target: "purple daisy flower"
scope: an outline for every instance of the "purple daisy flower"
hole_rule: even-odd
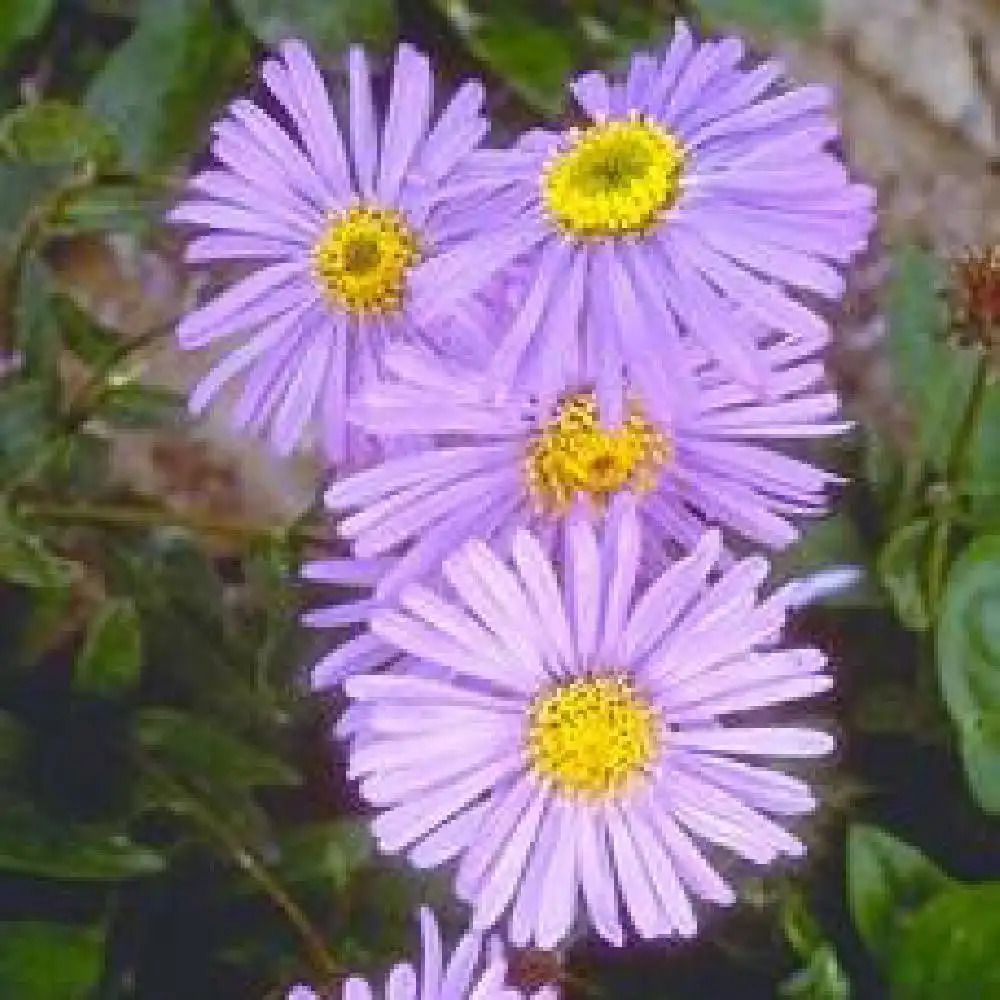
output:
[[[532,130],[512,149],[490,153],[467,170],[463,189],[479,191],[478,217],[497,232],[498,218],[511,220],[500,232],[522,246],[518,259],[530,266],[520,313],[492,360],[491,374],[501,385],[526,384],[551,391],[550,376],[566,351],[582,354],[590,372],[621,369],[666,393],[686,335],[695,339],[736,378],[759,390],[770,385],[769,355],[759,350],[754,324],[822,342],[829,332],[813,303],[844,294],[843,268],[864,245],[873,221],[873,190],[851,181],[833,146],[839,134],[829,118],[830,92],[822,87],[792,88],[777,60],[750,66],[740,39],[698,42],[680,21],[663,57],[637,53],[623,82],[612,82],[596,71],[577,78],[571,90],[590,123],[559,134]]]
[[[715,844],[758,866],[804,853],[803,843],[771,818],[805,815],[816,803],[803,781],[742,758],[813,758],[833,750],[829,734],[746,717],[826,690],[832,685],[819,650],[777,646],[787,607],[783,591],[761,601],[757,592],[767,572],[767,560],[750,557],[717,574],[720,539],[715,531],[644,589],[636,587],[641,529],[628,503],[623,501],[601,536],[582,518],[569,527],[562,580],[532,533],[518,531],[509,565],[478,540],[445,562],[444,574],[455,595],[449,600],[418,584],[404,590],[399,609],[375,616],[373,632],[405,654],[396,671],[354,676],[345,685],[354,705],[339,727],[350,740],[349,769],[366,799],[380,810],[372,829],[384,852],[404,852],[420,868],[456,862],[455,889],[474,909],[473,927],[484,929],[504,920],[513,944],[555,947],[579,918],[585,918],[607,942],[623,943],[625,917],[643,938],[696,933],[695,898],[726,906],[735,896],[708,851]]]
[[[397,50],[385,121],[380,130],[364,51],[354,47],[348,58],[349,86],[346,142],[317,67],[302,42],[288,41],[263,66],[264,106],[238,99],[215,127],[211,150],[216,162],[190,180],[190,195],[171,213],[172,220],[202,229],[187,246],[188,262],[252,262],[250,273],[180,321],[177,333],[182,348],[219,347],[225,351],[191,396],[191,409],[199,413],[234,379],[244,383],[232,411],[235,426],[266,433],[279,453],[290,453],[316,418],[328,457],[340,462],[348,452],[345,411],[349,395],[377,372],[384,345],[397,338],[433,344],[448,336],[450,348],[475,342],[475,322],[457,319],[462,337],[446,326],[440,332],[421,320],[432,298],[437,312],[459,312],[476,266],[503,248],[502,239],[483,247],[467,240],[458,199],[446,197],[447,182],[474,154],[490,127],[480,112],[483,94],[479,83],[465,83],[435,120],[430,66],[427,58],[406,44]]]
[[[695,366],[696,392],[659,398],[646,410],[645,396],[625,401],[626,419],[616,427],[604,418],[593,388],[567,382],[552,403],[522,393],[496,400],[489,376],[445,366],[412,350],[394,349],[385,360],[394,380],[371,386],[357,401],[350,417],[375,436],[423,435],[411,452],[335,482],[326,493],[327,506],[338,513],[354,511],[339,522],[338,530],[361,560],[402,555],[377,583],[383,597],[405,583],[434,572],[442,559],[471,537],[494,539],[504,551],[515,528],[529,525],[554,552],[567,514],[581,504],[599,515],[616,493],[633,493],[651,544],[644,556],[654,571],[668,554],[687,551],[710,525],[724,528],[731,541],[740,537],[776,550],[798,537],[794,519],[824,513],[834,476],[778,451],[781,442],[837,434],[849,426],[838,418],[838,397],[823,387],[823,366],[808,359],[809,344],[790,338],[767,349],[772,375],[769,399],[758,401],[746,387],[724,376],[718,364],[707,359]]]
[[[459,942],[448,960],[444,960],[443,947],[439,928],[432,912],[426,908],[420,908],[422,958],[419,972],[409,963],[396,964],[390,971],[384,993],[386,1000],[522,1000],[522,993],[505,985],[507,966],[494,940],[487,949],[483,971],[478,975],[474,974],[484,952],[482,935],[468,932]],[[374,993],[367,981],[353,976],[343,984],[342,1000],[372,1000]],[[293,986],[286,1000],[321,1000],[320,996],[307,985]],[[532,995],[531,1000],[555,1000],[557,993],[554,987],[544,987]]]

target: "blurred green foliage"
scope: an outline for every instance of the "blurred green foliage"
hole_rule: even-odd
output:
[[[277,999],[292,980],[330,981],[345,968],[380,969],[412,943],[412,906],[428,898],[448,914],[447,892],[376,857],[356,803],[330,762],[329,717],[300,693],[306,643],[299,627],[295,568],[306,552],[321,549],[325,530],[314,513],[290,524],[263,524],[173,509],[162,497],[139,495],[109,477],[113,433],[138,429],[184,434],[184,411],[174,394],[137,381],[130,366],[170,328],[124,331],[100,319],[64,285],[57,262],[90,240],[158,241],[160,216],[185,165],[204,148],[207,124],[230,95],[248,87],[262,47],[292,33],[308,39],[331,66],[349,39],[388,52],[399,32],[433,52],[449,73],[479,72],[495,86],[498,114],[508,124],[561,111],[567,73],[661,43],[678,11],[705,25],[810,31],[819,23],[819,0],[288,0],[6,0],[0,19],[0,352],[19,359],[0,379],[0,977],[4,1000]],[[941,264],[917,248],[898,248],[887,296],[893,368],[915,429],[909,441],[868,425],[828,459],[853,480],[840,513],[819,525],[780,562],[785,577],[850,562],[866,569],[862,583],[803,616],[838,664],[844,755],[821,825],[811,832],[813,863],[798,873],[747,884],[745,903],[691,948],[612,961],[582,945],[572,952],[569,996],[797,998],[987,998],[1000,995],[1000,836],[1000,393],[975,355],[946,346]]]

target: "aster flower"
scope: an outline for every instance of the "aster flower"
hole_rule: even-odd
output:
[[[426,908],[420,908],[420,921],[422,944],[422,959],[419,974],[410,963],[399,963],[390,970],[384,993],[386,1000],[522,1000],[521,993],[504,985],[508,966],[495,947],[487,947],[483,971],[475,976],[475,971],[484,953],[483,940],[479,934],[468,933],[461,939],[447,962],[443,961],[443,947],[439,928],[432,912]],[[343,1000],[372,1000],[373,992],[369,984],[363,979],[352,977],[345,982],[342,992]],[[310,987],[299,984],[290,990],[286,1000],[322,1000]],[[532,995],[532,1000],[555,1000],[556,994],[554,987],[544,987]]]
[[[639,525],[627,502],[618,502],[603,537],[583,518],[570,526],[562,580],[535,537],[522,529],[515,536],[512,562],[506,565],[481,542],[471,542],[443,568],[455,596],[448,600],[419,584],[403,591],[399,610],[380,612],[371,623],[375,634],[404,652],[410,667],[352,677],[345,684],[355,710],[340,728],[351,740],[349,769],[367,800],[381,811],[372,826],[380,848],[427,867],[456,862],[456,892],[474,906],[474,928],[505,922],[513,944],[553,947],[584,917],[607,942],[623,944],[626,918],[643,939],[696,933],[695,898],[727,906],[735,894],[707,852],[714,844],[758,865],[803,854],[803,843],[770,817],[798,816],[814,809],[815,800],[803,781],[742,758],[810,758],[829,753],[833,740],[822,732],[746,717],[828,689],[831,683],[819,650],[777,646],[787,607],[782,592],[762,600],[756,593],[768,569],[765,559],[749,558],[714,576],[721,543],[714,531],[642,591],[635,586],[641,541]]]
[[[830,92],[820,87],[791,88],[776,60],[750,66],[738,38],[697,43],[682,21],[663,56],[634,55],[625,81],[613,82],[597,71],[577,78],[571,90],[589,122],[561,133],[531,131],[512,149],[492,153],[466,173],[465,188],[480,192],[479,219],[520,247],[517,259],[530,270],[520,313],[492,360],[491,374],[505,386],[522,382],[548,390],[553,362],[568,351],[582,354],[591,373],[625,367],[630,376],[667,391],[684,335],[697,339],[733,376],[760,390],[769,384],[768,356],[759,350],[753,323],[820,342],[829,335],[815,301],[840,297],[845,289],[841,270],[863,246],[872,223],[873,190],[852,182],[832,147],[838,131],[829,119]],[[607,409],[615,405],[612,393],[600,401]]]
[[[316,417],[328,457],[339,462],[347,452],[345,410],[349,396],[377,371],[384,346],[396,338],[435,344],[449,336],[450,349],[475,342],[475,323],[456,319],[462,336],[446,324],[441,335],[420,320],[431,297],[437,311],[460,311],[470,269],[489,258],[502,241],[490,240],[492,249],[467,241],[454,212],[460,201],[443,196],[444,183],[474,153],[489,127],[481,113],[482,86],[466,82],[435,120],[430,66],[427,58],[406,44],[398,48],[384,123],[379,127],[364,51],[352,48],[348,59],[349,85],[346,139],[315,64],[303,44],[290,40],[261,69],[267,91],[260,104],[238,99],[215,127],[211,150],[216,162],[190,180],[190,194],[171,214],[171,220],[201,229],[186,248],[188,262],[250,262],[251,272],[181,320],[176,334],[184,349],[218,347],[224,352],[190,397],[192,410],[199,413],[234,379],[243,383],[232,412],[235,426],[266,433],[279,453],[291,452]]]
[[[822,387],[823,366],[808,360],[809,344],[791,338],[767,350],[773,373],[769,400],[759,402],[745,386],[724,377],[718,364],[706,359],[694,366],[696,392],[665,397],[626,396],[626,419],[618,428],[605,419],[593,388],[569,382],[552,402],[518,393],[496,400],[490,377],[443,365],[412,351],[391,351],[385,363],[394,380],[369,387],[352,409],[352,417],[370,434],[401,437],[424,435],[411,452],[335,482],[326,493],[326,505],[338,513],[354,511],[340,521],[338,530],[361,560],[402,555],[377,581],[383,597],[404,582],[424,576],[469,537],[497,538],[502,549],[517,526],[531,526],[554,552],[567,514],[581,504],[598,516],[616,493],[635,494],[650,543],[644,556],[655,570],[669,552],[687,551],[710,524],[723,527],[729,536],[777,549],[798,537],[794,519],[824,513],[833,476],[778,451],[782,441],[832,435],[848,426],[837,418],[838,397]]]

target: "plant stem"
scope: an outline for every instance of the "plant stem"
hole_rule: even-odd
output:
[[[120,344],[92,375],[80,390],[70,401],[65,411],[60,417],[53,438],[48,441],[28,467],[21,471],[3,491],[7,497],[40,474],[72,439],[77,432],[97,413],[108,389],[107,382],[108,375],[116,366],[136,352],[150,345],[172,328],[173,322],[155,326],[131,339]]]
[[[937,617],[941,594],[947,569],[946,565],[952,525],[952,520],[949,515],[933,523],[927,562],[927,601],[932,620]]]
[[[932,509],[933,525],[927,564],[927,595],[930,612],[935,618],[944,582],[951,530],[955,520],[954,496],[959,492],[959,484],[966,471],[981,420],[988,382],[988,368],[985,357],[980,354],[961,418],[951,441],[944,474],[945,503]]]
[[[16,340],[15,325],[18,286],[24,262],[35,246],[43,242],[48,224],[53,220],[72,195],[93,185],[96,179],[95,171],[89,167],[66,179],[38,203],[30,208],[23,219],[11,242],[13,247],[5,273],[0,281],[0,354],[9,355],[14,349]]]
[[[981,420],[982,412],[989,380],[989,370],[985,356],[980,354],[977,359],[977,365],[960,423],[952,440],[945,474],[946,482],[953,491],[959,479],[966,471],[971,452]]]
[[[139,765],[173,794],[182,798],[187,814],[198,823],[227,851],[234,861],[259,887],[270,899],[299,935],[305,952],[322,982],[332,983],[340,971],[329,953],[319,933],[299,906],[263,863],[219,817],[182,783],[141,752],[136,755]]]
[[[199,512],[179,512],[160,507],[150,507],[80,503],[61,504],[50,502],[21,501],[16,506],[17,512],[24,517],[45,522],[92,525],[112,528],[151,527],[183,527],[202,534],[247,540],[284,537],[289,540],[317,544],[328,544],[329,540],[324,532],[297,523],[285,528],[230,518],[217,517]]]

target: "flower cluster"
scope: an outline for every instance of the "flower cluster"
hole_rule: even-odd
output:
[[[765,589],[768,564],[754,549],[780,550],[796,538],[802,519],[824,513],[837,477],[807,462],[803,447],[846,428],[823,367],[828,307],[844,293],[844,268],[865,245],[873,220],[872,190],[851,180],[839,156],[825,88],[792,86],[777,61],[754,63],[736,38],[699,42],[681,22],[663,54],[636,54],[620,80],[592,71],[571,83],[581,123],[563,131],[532,130],[506,148],[491,147],[478,83],[435,101],[429,60],[405,44],[397,50],[384,109],[376,104],[366,55],[350,51],[343,114],[335,110],[317,66],[301,43],[288,42],[263,66],[260,102],[236,101],[214,130],[212,164],[194,177],[172,220],[195,228],[186,258],[236,268],[233,283],[183,318],[177,334],[183,348],[215,348],[215,364],[191,396],[197,412],[228,389],[234,425],[265,435],[282,454],[313,441],[338,473],[324,497],[352,556],[308,563],[305,578],[335,587],[341,600],[306,617],[341,640],[312,670],[316,689],[342,685],[351,703],[337,724],[381,847],[422,867],[446,866],[473,924],[445,969],[434,918],[423,912],[424,970],[395,966],[385,992],[390,998],[512,998],[498,937],[481,977],[472,979],[484,932],[498,928],[512,945],[553,949],[588,926],[607,941],[695,935],[707,904],[730,905],[742,866],[802,855],[804,845],[787,824],[816,805],[806,782],[767,761],[808,761],[833,749],[828,733],[787,720],[791,704],[831,687],[822,653],[781,643],[783,625],[802,588]],[[345,983],[346,1000],[372,996],[361,979]]]

